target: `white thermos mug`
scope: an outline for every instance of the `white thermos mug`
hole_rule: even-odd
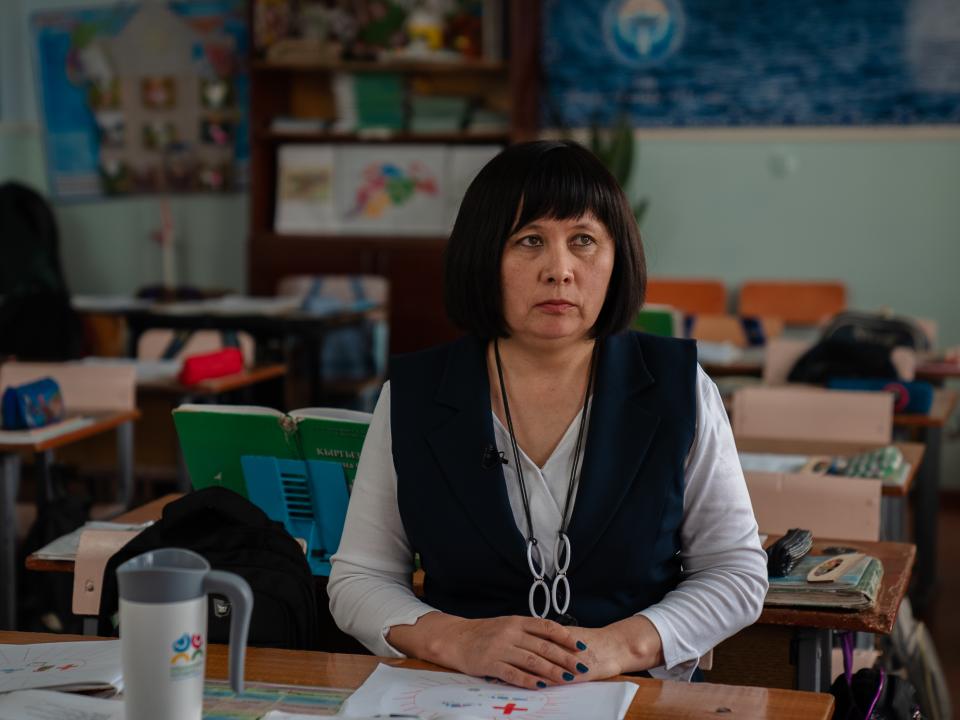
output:
[[[117,568],[122,668],[126,717],[138,720],[201,720],[206,652],[208,593],[224,594],[231,603],[229,662],[230,683],[234,692],[242,692],[244,657],[253,602],[252,592],[247,582],[236,574],[213,570],[203,557],[191,550],[165,548],[142,554],[123,563]]]

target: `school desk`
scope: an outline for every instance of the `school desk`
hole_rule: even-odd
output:
[[[849,631],[879,634],[891,634],[897,613],[907,590],[917,550],[912,544],[892,542],[859,542],[823,539],[816,539],[812,551],[817,554],[830,545],[851,547],[880,559],[884,566],[884,574],[874,607],[860,611],[825,610],[777,607],[765,607],[757,623],[743,630],[714,648],[713,669],[705,673],[709,682],[754,684],[769,687],[783,687],[825,692],[842,668],[832,668],[831,652],[833,632]],[[768,546],[778,538],[772,537],[767,540]]]
[[[379,305],[359,309],[343,308],[321,313],[294,311],[281,313],[245,311],[232,313],[206,311],[199,303],[196,311],[188,311],[189,303],[178,303],[175,309],[157,305],[148,310],[137,309],[122,311],[128,326],[128,355],[134,356],[140,335],[148,329],[161,328],[180,330],[232,330],[248,332],[255,339],[259,362],[270,362],[276,355],[276,348],[292,337],[299,340],[307,347],[304,356],[308,365],[306,372],[311,384],[311,404],[320,404],[327,392],[344,390],[339,387],[331,387],[324,377],[320,363],[324,342],[331,331],[341,328],[357,326],[365,322],[375,313],[384,313],[384,307]]]
[[[827,720],[832,717],[834,700],[831,695],[788,690],[700,683],[692,684],[637,678],[620,677],[615,680],[636,682],[638,689],[625,720],[681,720],[710,717],[753,718],[757,720]],[[380,663],[398,667],[426,670],[445,670],[421,661],[368,656],[260,648],[247,648],[245,663],[245,678],[250,681],[351,689],[357,689]],[[0,632],[0,644],[12,644],[88,640],[95,638],[37,633]],[[213,679],[225,679],[227,675],[227,646],[209,645],[206,676]]]
[[[353,638],[340,630],[329,613],[327,587],[328,578],[324,576],[314,576],[314,582],[318,612],[317,617],[320,632],[324,642],[324,648],[334,652],[354,653],[363,651],[362,646]],[[147,521],[160,519],[164,506],[181,497],[182,493],[172,493],[142,505],[114,518],[114,522],[128,524],[141,524]],[[53,560],[44,559],[32,554],[26,558],[25,565],[28,570],[47,572],[60,572],[74,574],[75,568],[75,561]],[[82,615],[83,631],[86,636],[95,634],[97,626],[97,617]],[[83,604],[91,604],[96,607],[99,603],[99,590],[95,590],[95,595],[83,599]]]
[[[212,403],[238,401],[242,404],[281,405],[282,387],[266,387],[266,396],[261,396],[265,383],[282,383],[287,367],[281,363],[257,365],[229,375],[205,380],[193,385],[183,385],[176,378],[178,363],[165,362],[169,367],[154,368],[149,366],[161,364],[117,358],[97,358],[86,362],[108,364],[133,365],[137,367],[136,404],[141,413],[135,440],[135,453],[138,475],[141,479],[158,478],[165,479],[175,472],[179,489],[184,492],[190,489],[189,477],[180,454],[180,448],[171,414],[173,409],[183,403]],[[59,455],[63,461],[89,468],[110,466],[113,461],[108,437],[103,436],[78,447],[64,448]],[[239,397],[227,399],[227,395]]]
[[[907,477],[902,485],[884,485],[882,489],[881,518],[881,539],[887,540],[902,541],[908,539],[905,519],[908,494],[916,479],[920,476],[925,458],[925,447],[923,443],[909,442],[893,443],[903,454],[906,463],[911,466]],[[736,438],[737,450],[741,452],[821,456],[848,456],[876,449],[880,446],[858,443],[760,439],[752,438]]]
[[[905,435],[925,445],[924,459],[915,480],[913,516],[914,538],[918,552],[916,579],[911,596],[916,612],[923,613],[932,596],[936,582],[939,498],[943,437],[944,431],[957,406],[959,393],[950,389],[936,389],[930,412],[926,414],[895,414],[893,420],[894,428],[898,435]]]
[[[50,470],[54,450],[112,430],[117,429],[118,504],[124,508],[128,506],[133,494],[133,423],[141,416],[137,409],[84,413],[92,422],[64,433],[28,444],[0,442],[0,628],[13,629],[16,619],[16,500],[20,484],[21,452],[34,454],[38,479],[37,496],[38,503],[50,495]]]

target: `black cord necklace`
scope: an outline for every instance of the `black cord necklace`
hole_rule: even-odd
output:
[[[532,616],[545,618],[552,609],[558,616],[558,622],[567,625],[576,625],[576,619],[567,613],[571,598],[570,584],[566,574],[571,560],[571,545],[567,533],[570,512],[583,444],[589,400],[592,392],[596,364],[600,343],[596,341],[592,350],[584,399],[564,507],[554,553],[554,577],[550,588],[546,583],[541,552],[533,528],[529,499],[522,468],[519,447],[517,442],[506,392],[498,339],[494,339],[494,352],[503,406],[514,457],[515,466],[527,527],[527,561],[533,580],[528,596],[528,605]],[[536,599],[538,592],[544,593],[543,610],[538,613]]]

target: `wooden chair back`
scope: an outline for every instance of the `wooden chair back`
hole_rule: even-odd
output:
[[[709,314],[722,314],[726,312],[727,298],[726,288],[722,281],[710,279],[648,278],[646,293],[646,302],[652,304],[668,305],[688,314],[704,313]]]
[[[740,315],[781,318],[787,325],[819,325],[837,313],[845,309],[847,305],[846,288],[842,282],[834,281],[805,282],[801,281],[769,281],[758,280],[745,282],[740,288],[736,313]]]

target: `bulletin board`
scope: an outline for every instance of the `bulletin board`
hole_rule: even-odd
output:
[[[138,3],[118,3],[94,8],[38,11],[30,16],[37,85],[51,195],[57,198],[94,198],[150,193],[227,192],[244,185],[249,157],[248,107],[249,85],[245,70],[248,32],[244,0],[152,0]]]
[[[541,111],[544,125],[560,128],[610,124],[622,112],[638,127],[758,126],[891,126],[960,124],[960,3],[955,0],[641,0],[544,0],[542,59],[545,82]]]

